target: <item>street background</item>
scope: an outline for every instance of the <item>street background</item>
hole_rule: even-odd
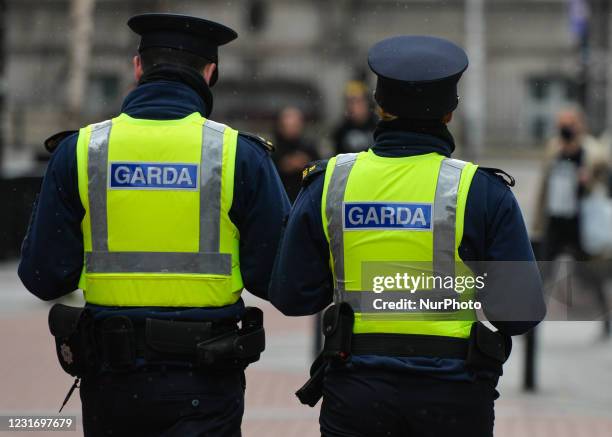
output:
[[[277,165],[290,194],[303,165],[310,160],[369,145],[374,114],[371,94],[373,79],[366,66],[367,49],[376,41],[396,34],[427,34],[449,38],[467,49],[471,64],[461,83],[459,107],[450,128],[458,142],[458,157],[505,170],[516,178],[515,192],[535,244],[546,235],[535,230],[538,216],[545,207],[537,193],[547,173],[543,171],[548,139],[559,137],[558,112],[569,107],[587,120],[578,145],[590,131],[609,167],[612,111],[612,57],[610,53],[610,6],[608,0],[303,0],[190,1],[181,0],[0,0],[0,198],[3,210],[0,217],[0,415],[55,414],[73,380],[59,368],[47,324],[48,305],[25,291],[16,274],[20,241],[49,156],[41,146],[45,137],[117,114],[123,97],[132,86],[131,62],[138,40],[124,24],[131,15],[147,11],[187,13],[223,22],[239,31],[239,40],[220,50],[220,82],[213,89],[215,107],[212,118],[240,129],[264,135],[277,143]],[[496,437],[612,436],[612,340],[602,334],[602,321],[592,322],[545,322],[538,328],[535,358],[535,385],[525,391],[525,338],[517,338],[499,387],[501,396],[496,405]],[[247,399],[243,430],[245,436],[318,436],[318,409],[301,406],[292,393],[305,381],[314,350],[315,331],[313,318],[286,318],[266,303],[245,293],[245,302],[265,309],[267,349],[261,360],[247,370]],[[76,392],[61,414],[80,416],[80,402]],[[79,291],[66,299],[68,304],[82,304]],[[607,282],[603,284],[604,293],[611,299]]]
[[[598,340],[600,325],[594,322],[544,322],[540,330],[538,358],[538,393],[522,392],[523,352],[524,343],[520,338],[515,344],[499,388],[501,395],[496,404],[496,437],[608,437],[612,435],[612,343]],[[55,415],[72,381],[57,364],[53,344],[47,330],[46,322],[48,306],[27,295],[15,276],[15,263],[2,265],[0,278],[4,287],[0,303],[0,348],[3,352],[0,362],[0,415],[29,414]],[[260,305],[266,312],[267,349],[262,360],[247,370],[246,408],[242,433],[246,437],[261,437],[279,435],[290,437],[313,437],[318,435],[318,408],[311,409],[299,403],[292,393],[305,381],[311,358],[312,342],[312,320],[308,318],[286,318],[262,301],[247,297],[247,303]],[[80,402],[76,392],[61,415],[80,415]],[[2,436],[18,436],[24,433],[0,432]],[[27,433],[37,437],[49,433]]]

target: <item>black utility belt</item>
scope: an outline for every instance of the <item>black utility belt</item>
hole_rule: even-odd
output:
[[[101,370],[116,371],[131,371],[138,363],[149,364],[172,361],[188,363],[197,368],[230,368],[243,367],[258,360],[265,347],[265,335],[263,327],[263,314],[259,308],[247,307],[238,328],[236,321],[210,321],[196,322],[149,319],[135,323],[127,316],[112,316],[96,322],[87,308],[77,308],[56,304],[52,308],[49,314],[49,324],[51,332],[55,338],[57,354],[62,368],[69,374],[79,377]]]
[[[295,393],[301,402],[313,407],[322,396],[324,373],[329,362],[345,362],[353,355],[372,355],[392,357],[428,357],[465,360],[466,368],[474,372],[482,371],[499,375],[502,373],[502,366],[510,354],[511,346],[510,337],[491,330],[478,321],[472,324],[469,338],[461,338],[430,335],[404,334],[353,334],[354,312],[347,303],[334,304],[326,310],[323,316],[323,329],[325,340],[323,349],[310,368],[310,379]]]
[[[459,359],[466,359],[468,354],[469,344],[468,339],[427,335],[383,334],[354,334],[351,339],[350,352],[351,355],[374,355],[394,357],[429,357]]]

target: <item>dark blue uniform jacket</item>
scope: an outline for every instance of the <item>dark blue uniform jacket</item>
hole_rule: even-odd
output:
[[[270,301],[285,314],[295,316],[313,314],[319,312],[331,303],[333,286],[329,262],[329,246],[324,234],[321,216],[321,199],[324,181],[325,163],[318,163],[319,169],[307,178],[290,214],[275,266],[269,293]],[[534,256],[517,201],[505,181],[493,171],[478,168],[468,194],[465,216],[464,234],[459,250],[460,257],[470,267],[470,261],[534,261]],[[511,300],[533,308],[532,314],[536,315],[533,322],[494,322],[495,326],[501,331],[509,335],[524,333],[544,317],[545,309],[541,287],[541,279],[535,263],[523,263],[530,265],[521,269],[522,277],[520,283],[513,277],[499,279],[516,283],[512,296],[498,296],[495,300],[495,305],[503,305]],[[391,158],[410,156],[435,152],[449,156],[454,146],[438,136],[401,130],[387,131],[375,135],[375,142],[372,148],[377,155]],[[465,369],[463,360],[424,358],[398,358],[369,356],[353,357],[352,364],[424,372],[438,377],[454,379],[470,379],[471,375]]]
[[[51,157],[23,247],[18,273],[27,289],[41,299],[49,300],[58,298],[76,289],[83,265],[84,251],[81,224],[85,212],[78,193],[76,150],[77,133],[64,139]],[[287,197],[268,152],[261,142],[249,136],[239,135],[236,157],[234,197],[229,216],[240,232],[240,264],[245,287],[253,294],[266,299],[271,272],[282,226],[290,207]],[[160,120],[182,118],[195,112],[206,113],[203,100],[192,88],[180,82],[159,81],[138,86],[126,97],[121,111],[135,118]],[[237,304],[215,309],[151,308],[121,309],[121,313],[139,317],[154,315],[159,318],[176,317],[187,319],[210,319],[239,317],[244,306],[241,299]],[[101,317],[113,308],[90,306]]]

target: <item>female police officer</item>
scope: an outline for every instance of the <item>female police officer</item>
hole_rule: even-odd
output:
[[[369,51],[369,65],[378,77],[375,97],[383,114],[375,132],[373,146],[367,152],[339,155],[326,162],[318,162],[305,170],[303,188],[290,215],[273,274],[270,291],[270,301],[286,315],[312,315],[334,302],[322,318],[326,340],[323,352],[311,369],[312,378],[297,394],[302,402],[313,406],[323,394],[320,419],[321,433],[326,436],[492,436],[495,384],[510,350],[509,336],[524,333],[542,319],[545,311],[541,290],[541,283],[519,208],[508,186],[514,183],[504,172],[449,158],[456,144],[446,126],[458,104],[457,83],[469,64],[464,50],[447,40],[423,36],[399,36],[379,42]],[[377,301],[456,299],[463,301],[474,295],[433,286],[403,294],[393,284],[389,293],[372,290],[372,279],[381,275],[391,280],[407,272],[449,279],[456,285],[460,275],[486,277],[487,287],[478,300],[499,331],[495,332],[476,322],[473,310],[435,312],[381,313],[376,310]],[[507,261],[520,261],[507,266],[499,263]],[[513,284],[510,291],[500,284]],[[492,262],[482,267],[480,261]]]

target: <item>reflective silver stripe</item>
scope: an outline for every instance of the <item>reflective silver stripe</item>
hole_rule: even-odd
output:
[[[456,159],[444,159],[441,163],[437,181],[433,212],[433,271],[435,275],[444,276],[454,276],[455,270],[455,238],[456,220],[457,200],[458,190],[462,171],[467,163]]]
[[[223,149],[223,137],[226,126],[207,119],[202,130],[202,146],[200,172],[200,225],[199,252],[220,252],[220,230],[221,196]]]
[[[208,274],[231,275],[231,255],[218,253],[199,253],[149,252],[117,252],[99,251],[99,252],[86,252],[86,263],[88,273],[165,273],[188,274]]]
[[[457,199],[461,173],[467,162],[448,158],[441,162],[436,188],[433,211],[433,271],[435,275],[446,276],[455,276],[455,240]],[[348,176],[355,162],[357,154],[339,155],[329,185],[327,193],[326,212],[328,223],[328,233],[330,241],[330,249],[333,257],[335,278],[334,302],[347,301],[357,312],[362,306],[374,293],[370,291],[355,291],[345,292],[344,259],[343,218],[342,209]],[[416,290],[425,297],[434,299],[457,298],[457,292],[446,290]]]
[[[109,140],[112,124],[111,119],[97,124],[92,125],[88,149],[88,193],[91,230],[92,249],[96,251],[103,251],[108,250],[107,202],[108,152]]]
[[[328,224],[328,233],[330,240],[330,249],[333,257],[335,282],[334,293],[334,302],[338,302],[342,301],[345,288],[344,267],[343,213],[343,208],[344,196],[349,175],[357,158],[356,152],[349,154],[342,154],[337,156],[333,173],[330,180],[327,192],[326,209],[326,213]]]

